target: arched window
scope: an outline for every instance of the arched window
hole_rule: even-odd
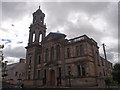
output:
[[[82,68],[82,75],[85,76],[86,76],[85,68],[83,66]]]
[[[46,73],[46,69],[45,68],[44,73],[43,84],[46,84],[46,75],[47,77]]]
[[[48,61],[49,53],[49,49],[47,47],[45,55],[45,61]]]
[[[70,48],[67,48],[67,58],[70,58]]]
[[[35,33],[33,33],[33,37],[32,40],[33,38],[32,42],[35,42]]]
[[[31,56],[29,60],[29,65],[31,65]]]
[[[40,70],[38,70],[38,79],[40,79]]]
[[[59,72],[58,76],[59,84],[61,84],[61,75],[62,71],[60,66],[58,69],[58,74]]]
[[[76,46],[76,55],[78,58],[79,54],[79,46]]]
[[[61,67],[58,68],[59,75],[58,75],[60,79],[61,75]]]
[[[81,70],[80,65],[77,65],[78,72],[78,76],[81,76]]]
[[[28,80],[30,80],[31,76],[31,71],[28,71]]]
[[[60,46],[58,44],[56,47],[56,57],[58,61],[60,58]]]
[[[83,45],[80,45],[80,54],[81,56],[84,55],[84,50]]]
[[[39,37],[39,42],[43,41],[42,40],[42,34],[40,34]]]
[[[39,56],[38,59],[38,64],[42,63],[41,62],[41,56]]]
[[[51,61],[54,61],[54,47],[51,47]]]
[[[99,57],[98,52],[96,52],[97,63],[99,67],[100,66]]]

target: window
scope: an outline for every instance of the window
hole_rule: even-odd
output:
[[[36,16],[34,16],[34,19],[33,17],[34,20],[34,24],[36,21]]]
[[[46,70],[44,70],[44,76],[46,79]]]
[[[51,61],[54,61],[54,47],[52,47],[51,50]]]
[[[67,48],[67,58],[70,58],[70,48]]]
[[[58,76],[57,81],[57,85],[61,85],[61,67],[59,67],[58,70]]]
[[[86,74],[85,69],[86,68],[82,67],[82,75],[85,76]]]
[[[39,37],[39,42],[43,41],[42,40],[42,34],[40,34]]]
[[[38,70],[38,79],[40,79],[40,70]]]
[[[57,45],[56,50],[56,57],[58,61],[60,58],[60,47],[61,46]]]
[[[80,65],[77,65],[78,72],[78,76],[81,76],[81,72]]]
[[[83,45],[80,45],[80,54],[81,56],[84,55],[84,50]]]
[[[29,60],[29,65],[31,65],[31,56]]]
[[[61,77],[61,68],[57,69],[59,70],[59,77]]]
[[[46,70],[44,70],[44,75],[43,84],[46,84]]]
[[[48,61],[49,53],[48,47],[46,50],[45,59],[47,61]]]
[[[101,60],[102,66],[104,66],[104,61],[102,57]]]
[[[32,43],[33,42],[35,42],[35,33],[33,33]]]
[[[106,74],[104,68],[103,71],[104,77]]]
[[[30,70],[28,73],[28,80],[30,80],[31,74]]]
[[[71,66],[68,66],[68,74],[70,77],[71,73]]]
[[[38,64],[40,64],[41,60],[41,56],[39,56],[38,59]]]
[[[99,57],[98,52],[96,52],[97,63],[99,67],[100,66]]]
[[[79,54],[79,46],[76,46],[76,55],[78,58]]]

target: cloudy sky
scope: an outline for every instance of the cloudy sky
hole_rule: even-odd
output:
[[[32,13],[36,11],[40,5],[41,10],[45,13],[45,22],[47,25],[47,34],[50,32],[57,32],[58,30],[62,33],[66,34],[68,39],[83,35],[85,34],[92,38],[97,42],[99,47],[100,55],[103,56],[103,53],[102,44],[105,43],[106,47],[107,56],[108,60],[114,63],[118,62],[118,2],[67,2],[61,2],[58,0],[60,2],[1,2],[0,5],[1,10],[0,11],[0,22],[1,20],[0,24],[0,44],[4,44],[5,46],[3,50],[5,59],[3,60],[7,60],[10,63],[14,63],[19,61],[19,58],[25,58],[26,52],[25,47],[27,46],[29,34],[29,27],[32,22],[33,16],[32,18]]]

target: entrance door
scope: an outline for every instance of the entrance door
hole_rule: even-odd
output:
[[[55,71],[53,70],[51,70],[50,75],[50,82],[51,86],[55,86]]]

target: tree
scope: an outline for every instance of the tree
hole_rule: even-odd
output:
[[[117,81],[119,85],[120,83],[120,63],[116,63],[113,68],[113,73],[112,71],[113,79],[113,80]]]

